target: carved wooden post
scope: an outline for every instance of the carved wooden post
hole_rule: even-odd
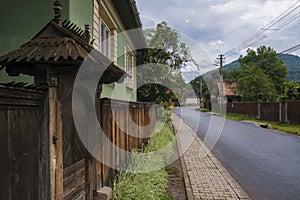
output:
[[[62,147],[63,143],[62,138],[63,140],[62,131],[61,104],[59,100],[58,87],[58,78],[50,75],[49,78],[49,84],[48,93],[49,103],[48,107],[49,111],[49,123],[50,153],[50,169],[51,199],[56,200],[63,199],[63,149]]]

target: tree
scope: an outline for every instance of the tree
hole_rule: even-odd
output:
[[[154,63],[149,63],[151,64],[144,65],[138,68],[137,71],[138,82],[139,82],[138,86],[142,86],[138,88],[138,100],[144,102],[150,102],[158,104],[162,104],[167,106],[173,101],[180,101],[180,95],[175,96],[180,93],[180,88],[185,88],[185,83],[181,75],[174,75],[170,67],[166,65],[158,65]]]
[[[248,49],[247,51],[247,55],[244,57],[240,57],[239,60],[238,60],[241,66],[240,70],[244,70],[245,68],[252,67],[253,67],[261,72],[259,73],[266,75],[266,76],[270,82],[270,86],[271,85],[273,84],[275,88],[278,95],[282,94],[284,91],[284,87],[283,87],[285,80],[285,79],[287,72],[287,67],[284,65],[282,60],[278,58],[276,51],[270,47],[262,46],[255,51],[252,49]],[[243,94],[241,95],[245,95],[247,94]]]
[[[210,102],[210,93],[207,86],[206,82],[204,81],[202,76],[198,76],[198,77],[191,81],[190,84],[192,87],[197,97],[199,98],[201,97],[204,103],[205,102]],[[202,85],[201,83],[202,88],[200,88],[200,84],[202,78]],[[202,90],[202,97],[201,95],[201,91],[199,90]]]
[[[146,43],[148,47],[145,53],[144,62],[147,63],[155,63],[166,64],[174,69],[178,69],[184,62],[192,61],[189,49],[186,44],[180,41],[180,34],[175,30],[167,25],[167,22],[163,21],[157,25],[155,29],[151,28],[145,30],[144,32]]]
[[[232,83],[236,82],[237,79],[239,75],[239,70],[224,70],[222,73],[224,81],[225,79],[226,81],[226,82],[231,84]]]
[[[284,92],[280,97],[281,100],[300,100],[300,83],[295,83],[290,81],[286,81],[284,84]]]
[[[168,26],[166,22],[162,22],[157,25],[155,29],[146,29],[144,32],[145,37],[148,48],[144,52],[144,67],[137,67],[137,80],[139,88],[137,92],[139,101],[146,101],[156,103],[168,102],[178,100],[174,92],[183,88],[184,88],[185,84],[180,72],[180,68],[183,63],[192,60],[189,49],[187,48],[185,44],[180,42],[180,34],[172,28]]]
[[[244,66],[238,71],[240,71],[239,76],[237,82],[237,88],[242,97],[243,102],[244,101],[271,101],[275,99],[276,95],[276,90],[274,85],[272,82],[270,77],[268,77],[260,67],[252,64],[248,64],[250,65]]]

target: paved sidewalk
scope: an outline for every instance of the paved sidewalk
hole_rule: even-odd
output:
[[[180,151],[184,153],[181,159],[183,167],[185,182],[187,193],[188,199],[210,199],[227,200],[250,199],[249,197],[235,180],[231,176],[218,160],[215,157],[206,147],[202,141],[197,135],[195,138],[195,133],[188,125],[183,122],[181,118],[174,114],[172,114],[172,118],[173,124],[176,134],[178,144]]]

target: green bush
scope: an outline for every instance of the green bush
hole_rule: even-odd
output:
[[[164,167],[171,155],[173,147],[172,142],[175,138],[172,130],[168,122],[164,125],[159,124],[156,128],[163,127],[161,131],[151,137],[149,141],[147,146],[144,146],[140,152],[134,151],[129,166],[130,171],[141,170],[150,171],[145,173],[120,172],[116,179],[114,183],[113,197],[117,200],[132,200],[136,199],[155,200],[161,200],[159,199],[168,200],[173,198],[170,195],[166,194],[167,180],[167,172]],[[150,156],[141,157],[141,153],[150,153],[156,153]],[[164,150],[158,153],[156,152],[161,149],[164,148]],[[148,164],[151,159],[151,166]]]

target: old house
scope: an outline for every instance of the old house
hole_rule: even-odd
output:
[[[128,152],[142,145],[151,132],[150,118],[155,120],[155,112],[147,103],[119,101],[128,98],[135,102],[135,73],[130,71],[136,64],[137,49],[143,46],[144,41],[140,29],[134,32],[134,37],[130,34],[119,34],[124,31],[141,26],[134,1],[61,1],[55,0],[54,5],[54,13],[47,10],[52,10],[53,5],[49,5],[48,1],[32,0],[31,3],[20,2],[13,12],[18,11],[15,18],[11,13],[5,11],[0,15],[5,15],[9,22],[1,34],[5,34],[5,40],[12,45],[1,46],[0,64],[2,69],[11,76],[17,76],[24,74],[34,77],[34,85],[29,86],[22,83],[10,83],[0,84],[0,119],[1,123],[0,136],[0,175],[2,179],[0,183],[0,199],[101,199],[101,188],[111,185],[117,169],[100,162],[96,157],[105,159],[121,165],[127,160],[126,154],[117,154],[115,150],[102,139],[105,138],[116,146]],[[101,125],[104,133],[100,136],[100,131],[92,125],[83,130],[87,140],[98,144],[93,152],[89,151],[75,126],[72,110],[72,93],[78,89],[81,98],[95,101],[94,109],[96,118],[89,118],[90,110],[84,108],[81,114],[82,123],[96,121]],[[81,64],[87,60],[91,62],[84,79],[89,80],[93,79],[96,72],[101,71],[103,75],[97,78],[96,92],[93,96],[80,88],[73,88],[74,81]],[[113,90],[117,90],[117,100],[112,107],[112,100],[103,98],[100,102],[100,97],[109,97]],[[137,126],[131,124],[126,121],[130,116]],[[8,10],[12,3],[7,1],[7,6],[2,6]],[[138,137],[142,133],[146,139]]]
[[[84,29],[84,24],[90,24],[92,46],[101,53],[112,61],[118,67],[131,75],[124,80],[123,83],[113,83],[103,85],[102,97],[111,97],[113,92],[119,94],[113,98],[136,101],[136,93],[134,89],[136,84],[134,68],[138,59],[136,59],[137,54],[136,50],[144,46],[144,39],[140,29],[142,25],[139,16],[136,5],[135,0],[120,1],[116,0],[61,0],[62,7],[61,16],[63,20],[67,20],[77,25],[78,28]],[[53,15],[52,9],[53,5],[53,1],[45,0],[39,0],[21,1],[14,0],[3,3],[0,9],[1,26],[0,41],[0,56],[17,48],[21,45],[28,41],[36,34],[52,19]],[[123,33],[132,29],[139,29],[131,34]],[[5,77],[3,70],[0,77]],[[24,81],[24,78],[20,80]]]

